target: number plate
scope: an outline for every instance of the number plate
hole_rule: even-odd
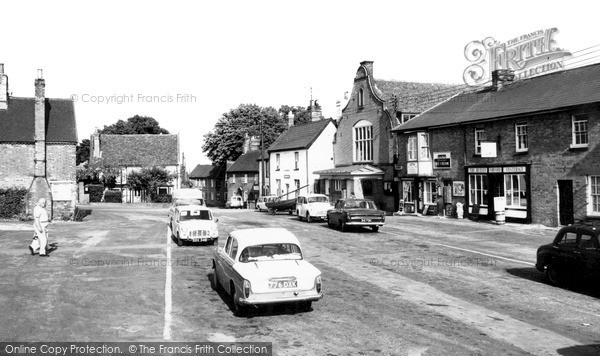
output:
[[[365,222],[370,223],[371,221],[371,219],[362,219],[361,222]]]
[[[270,289],[292,288],[297,288],[297,281],[280,281],[278,282],[268,282],[268,285]]]
[[[193,238],[193,242],[204,242],[208,240],[204,238]]]

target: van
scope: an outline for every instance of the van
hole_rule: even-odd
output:
[[[227,208],[240,208],[240,210],[243,206],[243,201],[241,196],[232,196],[226,204]]]

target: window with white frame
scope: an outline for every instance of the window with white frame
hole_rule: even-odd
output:
[[[589,178],[588,191],[589,193],[588,212],[589,215],[600,215],[600,176],[590,176]]]
[[[354,137],[354,161],[356,162],[373,161],[373,135],[372,124],[366,120],[362,120],[357,123],[354,127],[353,133]]]
[[[277,195],[281,195],[281,179],[276,179],[276,183],[277,193],[276,193]]]
[[[341,185],[342,181],[340,180],[335,180],[333,181],[334,183],[334,191],[341,191],[342,189],[342,183]]]
[[[418,115],[416,114],[402,114],[401,117],[401,122],[404,123],[412,119]]]
[[[527,152],[528,150],[528,126],[526,123],[523,123],[515,125],[516,152]]]
[[[571,147],[588,147],[588,118],[587,114],[580,114],[578,115],[572,115],[572,143]]]
[[[295,161],[294,169],[297,170],[299,169],[299,152],[294,152],[294,163]]]
[[[414,134],[408,137],[407,146],[407,160],[410,161],[416,161],[417,159],[417,136],[418,135]]]
[[[484,139],[484,130],[482,129],[475,129],[474,133],[475,143],[475,153],[476,155],[480,155],[481,153],[481,143]]]
[[[361,109],[364,105],[364,92],[362,88],[360,88],[358,92],[357,99],[359,109],[360,107]]]
[[[210,179],[210,184],[213,189],[214,187],[215,180],[214,179]]]
[[[505,194],[506,206],[515,207],[527,207],[527,192],[524,174],[506,174],[504,177],[504,188]]]
[[[214,192],[211,192],[211,200],[215,201],[213,200],[215,200],[215,196]]]
[[[469,175],[469,183],[470,205],[477,204],[484,206],[488,206],[488,200],[487,196],[488,190],[488,179],[487,175]]]
[[[405,203],[413,203],[414,201],[413,182],[411,181],[404,181],[402,182],[403,190],[403,199]]]
[[[235,174],[232,174],[230,178],[230,183],[235,183]]]
[[[429,134],[427,133],[419,133],[418,137],[419,151],[419,160],[423,161],[427,161],[431,159],[430,157],[429,142]]]
[[[246,174],[244,174],[243,183],[248,183],[248,175]]]
[[[424,203],[427,204],[432,204],[435,202],[436,190],[436,182],[434,181],[425,181],[424,184]]]
[[[280,154],[278,154],[280,153],[276,154],[276,171],[279,171],[280,169]]]

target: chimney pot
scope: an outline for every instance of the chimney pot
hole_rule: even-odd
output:
[[[507,84],[514,81],[515,74],[513,70],[507,69],[500,69],[492,71],[492,88],[496,90],[500,90],[502,88]]]
[[[0,74],[4,74],[4,64],[2,63],[0,63]]]

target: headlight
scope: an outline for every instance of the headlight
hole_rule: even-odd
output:
[[[250,283],[248,280],[244,280],[243,285],[243,290],[245,298],[248,298],[250,295],[251,284]]]
[[[315,285],[317,293],[321,293],[322,286],[322,282],[321,277],[320,275],[316,277],[315,281]]]

